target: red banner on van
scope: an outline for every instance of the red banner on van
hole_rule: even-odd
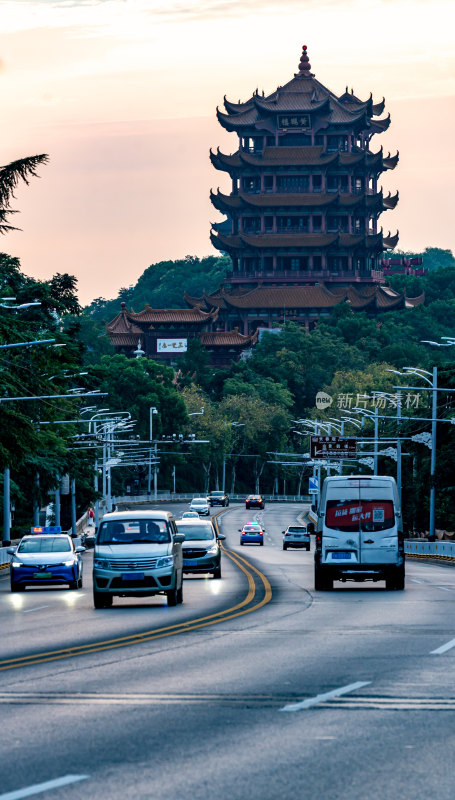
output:
[[[394,511],[392,501],[384,500],[373,501],[369,500],[351,501],[345,501],[329,500],[327,503],[325,523],[327,527],[339,530],[349,530],[353,531],[358,530],[360,526],[365,530],[380,530],[392,527],[394,523]]]

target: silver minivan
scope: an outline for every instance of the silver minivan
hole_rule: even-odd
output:
[[[173,606],[183,602],[183,591],[182,587],[183,573],[182,543],[185,539],[184,534],[178,532],[173,515],[169,512],[157,510],[111,512],[104,516],[96,535],[93,566],[93,595],[95,608],[111,607],[114,596],[127,597],[143,597],[158,594],[166,595],[168,605]]]
[[[327,477],[323,484],[317,524],[314,569],[315,590],[332,589],[334,580],[346,581],[385,580],[387,589],[403,590],[405,586],[405,564],[403,527],[397,487],[394,478],[387,476],[341,476]]]

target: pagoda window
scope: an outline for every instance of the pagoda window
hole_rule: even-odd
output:
[[[266,232],[269,232],[273,230],[273,216],[265,216],[264,219],[264,227]]]
[[[347,257],[343,256],[339,256],[335,257],[328,257],[328,270],[343,271],[347,269]]]
[[[261,226],[261,222],[260,217],[244,217],[242,220],[242,228],[245,233],[256,233],[260,231]]]
[[[273,191],[273,175],[265,175],[264,178],[264,190],[267,191]]]
[[[313,192],[321,192],[322,190],[322,175],[318,174],[312,176],[312,186]]]
[[[320,255],[316,255],[312,257],[313,264],[313,266],[312,264],[314,270],[321,270],[322,266],[322,258]]]
[[[312,219],[313,223],[313,231],[316,232],[320,232],[322,229],[322,216],[320,215],[314,215]]]
[[[338,191],[338,176],[336,175],[328,175],[326,179],[327,189],[328,192],[334,192]]]
[[[308,217],[293,217],[295,216],[285,217],[277,217],[277,229],[281,232],[285,231],[298,232],[303,232],[308,231],[309,223]]]
[[[290,266],[291,270],[296,271],[300,269],[300,259],[295,257],[290,259]]]
[[[269,146],[275,146],[275,137],[273,136],[268,135],[266,138],[266,145]]]
[[[340,175],[340,191],[343,193],[348,193],[349,191],[349,179],[348,175]]]
[[[245,260],[244,258],[245,271],[248,272],[254,272],[257,270],[258,266],[258,260],[254,258],[246,258]]]
[[[362,178],[356,177],[354,181],[354,191],[356,194],[360,194],[363,192],[364,188],[364,182]]]
[[[260,189],[260,178],[257,176],[245,176],[243,179],[243,190],[247,192],[258,192]]]
[[[333,136],[333,135],[327,137],[327,151],[329,152],[333,152],[337,150],[338,150],[338,136]]]
[[[261,153],[263,149],[263,138],[262,136],[260,137],[254,137],[252,140],[252,152],[255,153]]]
[[[349,137],[347,136],[340,136],[339,139],[339,149],[344,152],[347,152],[349,149]]]
[[[271,256],[265,256],[263,260],[263,266],[264,270],[273,270],[273,257]]]
[[[355,235],[356,234],[360,234],[362,231],[362,222],[361,218],[355,217],[354,219],[354,223],[353,227]]]
[[[318,146],[324,146],[325,142],[325,138],[323,134],[317,134],[315,137],[315,145]]]
[[[300,133],[288,133],[281,137],[280,138],[279,146],[312,146],[312,136]]]
[[[277,180],[277,187],[278,191],[287,192],[305,192],[309,191],[309,176],[305,175],[295,175],[291,176],[279,176]]]

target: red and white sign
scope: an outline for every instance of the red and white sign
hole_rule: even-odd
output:
[[[368,523],[372,523],[379,529],[384,529],[393,526],[394,516],[393,502],[387,500],[371,501],[350,501],[337,504],[337,501],[328,501],[326,513],[326,525],[331,528],[335,528],[341,530],[358,526]]]

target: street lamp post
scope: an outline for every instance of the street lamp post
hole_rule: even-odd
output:
[[[8,466],[4,470],[4,491],[3,514],[3,537],[2,546],[10,546],[11,513],[10,510],[10,470]]]
[[[158,413],[157,407],[150,407],[150,442],[153,443],[153,415]],[[152,452],[150,447],[149,452],[149,458],[148,481],[148,494],[152,493],[151,492],[151,464],[152,458],[151,454]],[[157,468],[155,462],[154,471],[154,499],[157,500]],[[155,442],[154,451],[154,459],[156,463],[157,449],[157,445]]]
[[[432,392],[431,438],[430,480],[430,508],[429,531],[428,539],[434,541],[436,537],[435,528],[435,513],[436,487],[435,483],[436,463],[437,427],[437,403],[438,381],[437,366],[433,366],[432,372],[416,367],[404,367],[404,373],[397,370],[389,370],[395,374],[408,377],[412,375],[420,378],[427,382],[431,388],[428,390]],[[399,387],[402,389],[413,389],[416,387]]]
[[[437,413],[437,368],[435,365],[432,372],[432,419],[431,438],[432,444],[430,466],[430,514],[429,535],[429,539],[435,540],[435,490],[436,454],[436,427],[437,421],[436,417]]]

